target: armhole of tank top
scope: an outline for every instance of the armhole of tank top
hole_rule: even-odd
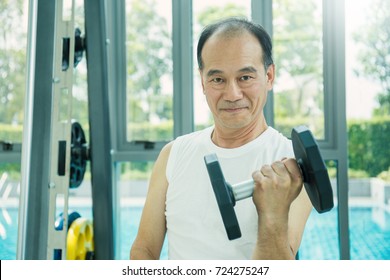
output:
[[[173,171],[175,167],[175,160],[177,157],[178,152],[181,141],[181,137],[175,139],[172,145],[168,159],[166,169],[166,177],[168,181],[168,183],[171,181],[173,173]]]

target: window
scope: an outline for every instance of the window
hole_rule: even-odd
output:
[[[150,161],[145,161],[143,162],[126,162],[118,163],[117,169],[118,168],[120,175],[118,178],[117,186],[120,197],[119,203],[120,203],[119,214],[120,220],[120,246],[119,259],[128,259],[129,255],[130,249],[137,235],[142,212],[148,188],[149,180],[152,170],[154,162]],[[161,259],[167,259],[167,244],[165,241],[161,254]]]
[[[0,31],[1,35],[0,44],[0,135],[0,141],[22,142],[22,135],[24,99],[25,85],[26,75],[25,71],[26,67],[26,53],[27,31],[27,1],[0,1]]]
[[[14,144],[11,151],[15,151],[15,155],[8,157],[12,162],[7,162],[8,145],[22,142],[22,135],[24,114],[23,110],[24,106],[26,71],[27,19],[28,18],[27,1],[0,1],[0,32],[1,36],[0,43],[0,159],[4,152],[5,158],[5,162],[0,162],[0,199],[2,202],[2,214],[0,217],[0,248],[2,259],[16,259],[16,251],[19,197],[20,185],[20,164],[17,160],[20,153],[20,147],[16,150]]]
[[[165,141],[173,139],[173,90],[172,67],[172,38],[171,40],[172,10],[171,1],[163,1],[149,0],[145,1],[137,0],[128,0],[126,3],[126,46],[127,68],[127,141],[145,140],[152,141]]]
[[[390,143],[390,55],[388,51],[390,47],[390,32],[389,28],[390,8],[390,3],[384,0],[366,1],[355,1],[347,0],[345,9],[346,29],[346,86],[349,165],[349,200],[351,259],[389,259],[390,237]]]
[[[322,26],[322,1],[306,0],[293,1],[287,0],[276,0],[272,2],[273,4],[273,28],[274,62],[276,66],[276,78],[274,88],[274,101],[275,127],[288,137],[291,133],[291,129],[295,126],[304,124],[310,128],[316,138],[324,139],[324,102],[323,79],[323,57]]]

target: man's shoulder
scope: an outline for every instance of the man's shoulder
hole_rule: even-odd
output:
[[[286,135],[279,130],[273,127],[269,126],[267,130],[269,140],[270,139],[284,141],[290,141],[290,140],[287,135]]]

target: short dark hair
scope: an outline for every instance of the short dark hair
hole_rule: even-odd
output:
[[[272,41],[269,35],[265,29],[260,25],[252,22],[244,18],[231,17],[223,20],[209,25],[204,28],[200,36],[197,47],[197,58],[199,70],[203,68],[202,53],[203,47],[206,42],[215,32],[219,31],[223,34],[229,35],[230,34],[235,34],[242,33],[243,30],[245,30],[257,38],[262,48],[263,52],[263,61],[265,69],[267,69],[269,65],[273,64],[272,51]]]

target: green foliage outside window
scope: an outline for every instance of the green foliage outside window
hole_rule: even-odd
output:
[[[389,115],[384,117],[379,117],[364,121],[350,121],[348,124],[348,151],[349,167],[354,170],[363,170],[368,173],[369,177],[375,177],[384,171],[388,171],[390,167],[390,143],[389,139],[390,133],[390,119]]]
[[[355,70],[356,75],[365,77],[381,85],[382,91],[378,93],[377,99],[380,106],[373,113],[378,116],[383,116],[390,115],[390,1],[386,0],[372,0],[370,4],[370,9],[367,11],[365,23],[354,35],[354,40],[360,48],[358,55],[358,59],[360,63],[360,67]]]

